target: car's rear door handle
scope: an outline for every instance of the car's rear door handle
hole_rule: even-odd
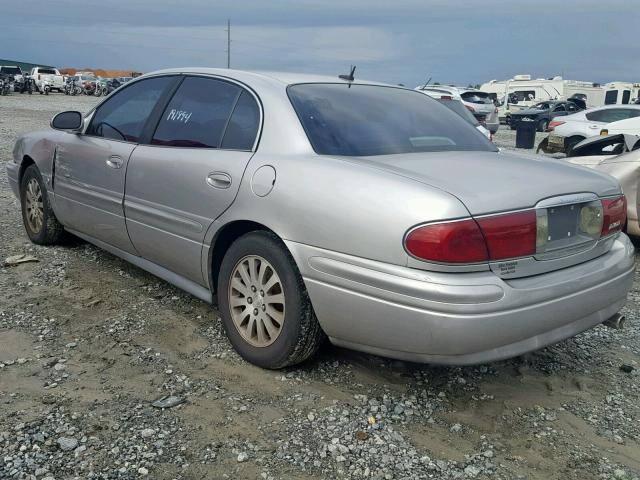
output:
[[[106,165],[110,167],[110,168],[119,169],[123,166],[123,161],[121,157],[116,155],[111,155],[106,161]]]
[[[225,189],[230,187],[232,183],[232,179],[230,175],[226,173],[222,172],[213,172],[207,176],[206,181],[209,185],[215,188]]]

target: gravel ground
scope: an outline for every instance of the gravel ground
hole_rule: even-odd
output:
[[[636,284],[625,309],[629,326],[621,332],[599,327],[555,346],[512,360],[469,368],[445,368],[399,362],[325,346],[316,359],[300,367],[280,372],[263,371],[242,361],[226,342],[216,310],[146,273],[79,240],[62,247],[46,248],[30,244],[22,228],[18,203],[9,190],[4,167],[19,133],[46,127],[53,113],[65,109],[89,110],[95,98],[13,94],[0,100],[0,260],[15,254],[31,254],[39,261],[0,269],[0,462],[0,478],[7,479],[257,479],[371,478],[376,479],[638,479],[640,475],[640,279]],[[171,394],[181,403],[171,408],[157,409],[150,403]],[[503,131],[496,140],[504,147],[513,146],[513,132]]]

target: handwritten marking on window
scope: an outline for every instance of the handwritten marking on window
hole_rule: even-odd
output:
[[[174,121],[181,122],[186,124],[189,120],[193,112],[182,111],[182,110],[171,109],[166,119],[168,121]]]

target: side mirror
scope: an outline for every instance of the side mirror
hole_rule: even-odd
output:
[[[53,118],[50,125],[53,129],[60,130],[75,132],[79,132],[81,129],[83,124],[82,119],[82,114],[77,111],[67,111],[56,114]]]

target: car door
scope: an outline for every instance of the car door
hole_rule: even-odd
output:
[[[567,115],[567,110],[565,104],[559,104],[555,106],[550,114],[550,118],[552,119],[559,116],[563,116]]]
[[[56,213],[63,224],[70,229],[80,232],[130,253],[136,253],[126,231],[123,208],[125,177],[130,156],[137,144],[149,117],[158,101],[176,78],[167,76],[144,79],[134,83],[111,97],[99,106],[88,120],[89,124],[83,134],[66,134],[56,147],[54,165],[54,193],[56,205]]]
[[[231,205],[237,193],[243,173],[253,153],[261,121],[261,113],[256,97],[248,90],[236,83],[211,77],[187,76],[168,103],[148,144],[137,147],[130,159],[127,175],[125,202],[125,213],[128,231],[134,246],[141,256],[197,283],[206,284],[201,266],[201,259],[204,236],[211,223]]]

